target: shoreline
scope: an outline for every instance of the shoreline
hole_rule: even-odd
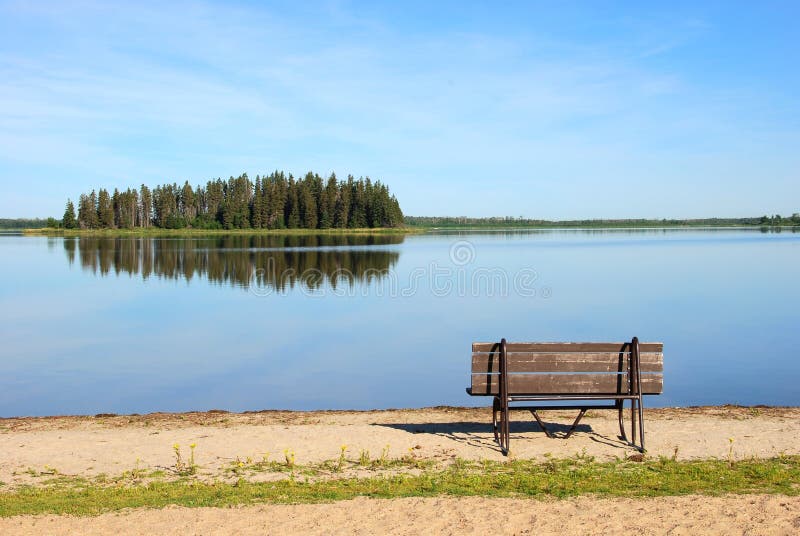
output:
[[[406,235],[455,233],[468,232],[473,233],[484,232],[488,233],[536,231],[603,231],[688,230],[744,230],[781,232],[785,230],[792,232],[800,231],[800,225],[789,225],[773,226],[751,225],[668,224],[656,223],[649,225],[639,223],[634,225],[618,224],[604,224],[596,226],[576,225],[509,226],[505,227],[455,226],[409,226],[394,228],[315,229],[176,229],[154,228],[118,229],[74,229],[40,228],[8,229],[7,231],[29,236],[79,237],[86,236],[117,237],[174,237],[242,235],[262,236],[308,235]]]
[[[296,235],[395,235],[418,234],[424,231],[401,228],[365,228],[343,229],[233,229],[229,230],[221,229],[165,229],[161,228],[115,229],[65,229],[43,228],[41,229],[24,229],[19,232],[26,236],[50,236],[71,237],[96,236],[113,238],[118,237],[181,237],[194,236],[198,237],[209,236],[244,235],[252,236],[271,235],[279,236]]]
[[[273,417],[279,420],[294,416],[310,418],[317,418],[325,416],[372,415],[388,414],[397,412],[426,414],[432,412],[470,413],[488,411],[490,404],[482,406],[449,406],[445,405],[433,406],[377,409],[328,409],[300,410],[277,408],[237,411],[221,409],[177,411],[157,411],[145,413],[118,413],[27,415],[0,416],[0,433],[4,423],[15,421],[42,422],[68,420],[94,420],[123,419],[130,423],[151,420],[184,422],[188,419],[217,418],[221,415],[230,417],[251,418],[256,416]],[[719,416],[754,416],[767,415],[776,416],[800,412],[800,406],[755,404],[757,405],[721,404],[717,405],[700,405],[657,407],[644,407],[648,414],[660,415],[701,414],[713,414]]]

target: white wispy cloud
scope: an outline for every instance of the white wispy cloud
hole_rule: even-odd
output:
[[[753,124],[762,126],[764,136],[782,144],[794,141],[792,132],[774,138],[754,102],[759,89],[741,88],[737,99],[725,95],[731,89],[712,87],[652,61],[689,45],[711,25],[700,19],[653,20],[609,19],[600,24],[627,31],[623,36],[588,41],[533,32],[522,34],[446,28],[437,33],[407,32],[407,28],[338,2],[296,7],[297,11],[215,3],[34,3],[0,4],[6,36],[0,41],[0,180],[10,185],[22,171],[46,185],[53,198],[46,210],[53,213],[66,196],[96,185],[117,186],[172,179],[200,182],[211,176],[285,168],[298,174],[311,169],[376,175],[390,183],[415,214],[436,209],[416,192],[440,180],[444,191],[462,183],[478,184],[490,174],[495,188],[507,195],[523,181],[571,181],[575,187],[609,179],[609,197],[625,190],[649,168],[666,166],[672,160],[740,151]],[[475,212],[482,202],[460,195],[463,212]],[[707,162],[693,170],[694,177],[712,171],[717,164]],[[778,159],[788,159],[781,146],[772,149]]]

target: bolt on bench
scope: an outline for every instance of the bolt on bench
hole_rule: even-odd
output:
[[[470,396],[493,396],[493,430],[502,452],[507,455],[510,444],[509,422],[511,409],[529,410],[547,436],[554,437],[544,424],[538,414],[540,410],[556,410],[576,409],[580,412],[564,438],[570,437],[588,409],[617,409],[621,439],[628,442],[623,423],[623,405],[626,400],[631,400],[631,444],[636,447],[637,417],[639,422],[639,450],[644,452],[645,439],[642,396],[661,394],[663,387],[663,343],[640,343],[635,336],[629,343],[512,343],[503,339],[498,343],[472,343],[471,386],[465,389]],[[571,405],[549,405],[554,401],[567,401]],[[519,402],[535,403],[511,407],[510,404]],[[605,404],[597,404],[602,401],[611,401]]]

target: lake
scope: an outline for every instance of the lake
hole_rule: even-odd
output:
[[[645,399],[646,406],[737,404],[800,405],[800,233],[754,230],[646,229],[434,233],[418,235],[218,236],[203,238],[67,238],[0,234],[0,416],[206,410],[311,409],[363,409],[444,405],[488,405],[489,399],[466,396],[472,341],[520,340],[541,341],[622,341],[637,336],[643,341],[664,341],[665,394]]]

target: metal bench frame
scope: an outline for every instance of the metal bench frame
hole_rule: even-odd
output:
[[[643,398],[641,388],[641,380],[639,340],[634,336],[630,343],[630,357],[627,373],[629,379],[627,393],[594,395],[588,394],[573,395],[569,394],[558,394],[538,395],[519,393],[509,394],[509,377],[506,338],[500,341],[499,376],[499,394],[493,397],[492,418],[494,436],[504,455],[508,454],[510,446],[510,435],[509,426],[511,409],[530,411],[546,435],[551,438],[556,437],[547,428],[538,415],[539,410],[557,410],[578,409],[579,413],[564,438],[569,438],[577,427],[580,421],[589,409],[617,409],[621,439],[628,442],[623,419],[623,405],[626,400],[631,400],[631,444],[641,452],[645,452],[645,434],[643,416]],[[530,404],[511,407],[510,403],[523,402],[564,401],[585,402],[593,402],[611,399],[612,404],[585,403],[568,405],[544,405]],[[639,446],[636,445],[637,425],[637,416],[639,424],[638,428]],[[468,394],[474,394],[468,389]]]

